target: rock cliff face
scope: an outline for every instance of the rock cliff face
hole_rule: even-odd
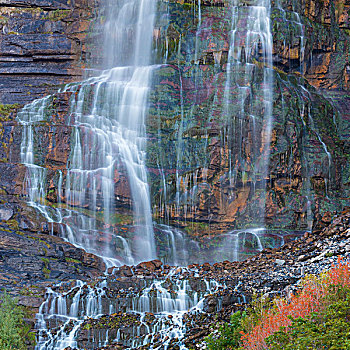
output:
[[[272,2],[271,16],[273,41],[273,82],[274,86],[273,121],[268,176],[256,180],[253,165],[254,152],[264,147],[263,121],[256,117],[257,135],[249,111],[249,105],[261,103],[261,77],[265,64],[257,53],[248,83],[251,94],[242,100],[235,86],[230,90],[231,104],[224,111],[231,23],[233,15],[228,1],[202,1],[200,9],[197,2],[184,3],[180,1],[159,2],[159,14],[154,32],[156,62],[161,64],[155,72],[147,127],[148,139],[148,165],[155,218],[160,221],[172,221],[186,228],[191,235],[220,232],[265,222],[270,227],[297,229],[317,228],[326,212],[339,210],[349,204],[350,154],[349,36],[350,32],[350,1],[278,0]],[[93,0],[59,1],[9,1],[1,1],[0,81],[2,102],[23,104],[55,90],[59,84],[81,79],[82,69],[90,59],[93,25],[97,7]],[[35,139],[38,161],[47,168],[47,201],[54,206],[59,199],[64,203],[65,193],[58,193],[59,172],[63,174],[63,183],[72,140],[71,121],[69,114],[69,100],[78,98],[76,93],[56,93],[48,100],[46,121],[35,124]],[[16,121],[14,112],[5,108],[2,114],[0,180],[2,201],[20,200],[25,194],[25,167],[20,164],[21,127]],[[115,204],[127,219],[131,203],[130,192],[125,174],[117,172],[115,176]],[[242,110],[242,118],[236,118],[237,104]],[[249,8],[252,1],[240,1]]]
[[[81,79],[83,67],[87,58],[89,39],[91,32],[92,20],[95,15],[96,4],[94,0],[60,0],[56,1],[36,0],[1,0],[0,5],[0,60],[1,64],[0,73],[0,103],[11,104],[18,103],[23,104],[52,92],[61,84]]]
[[[15,120],[16,110],[21,106],[35,99],[56,91],[61,84],[81,79],[85,63],[88,59],[89,46],[96,6],[95,1],[56,1],[36,0],[12,1],[2,0],[0,4],[0,136],[1,140],[0,155],[0,263],[1,267],[0,286],[9,290],[14,294],[21,294],[19,304],[36,308],[42,303],[41,297],[33,297],[29,290],[33,286],[43,294],[48,281],[69,279],[73,277],[86,279],[99,274],[106,270],[103,261],[51,235],[45,219],[22,199],[26,169],[21,163],[20,154],[22,129]],[[70,134],[69,127],[63,121],[53,130],[50,124],[42,125],[38,129],[47,152],[44,156],[51,167],[59,168],[66,164]],[[61,99],[55,103],[55,113],[58,120],[61,111],[66,110],[69,96],[63,94]]]
[[[232,101],[227,111],[223,111],[230,40],[229,33],[232,14],[226,3],[220,7],[203,5],[199,21],[198,10],[176,3],[170,3],[170,23],[166,29],[161,27],[159,37],[167,56],[169,65],[159,70],[159,79],[155,89],[153,111],[151,115],[149,133],[160,143],[150,146],[149,166],[156,173],[160,163],[166,177],[167,189],[167,198],[162,198],[162,186],[153,179],[155,202],[165,203],[158,214],[176,220],[191,219],[210,222],[211,227],[227,228],[248,226],[260,221],[276,227],[307,228],[312,221],[317,222],[327,210],[338,210],[349,203],[349,115],[347,111],[349,104],[348,85],[349,3],[344,1],[333,2],[321,1],[274,1],[271,13],[273,41],[274,86],[273,121],[269,173],[266,183],[266,196],[263,190],[265,185],[253,178],[254,171],[253,167],[254,147],[262,147],[264,134],[254,138],[254,126],[249,115],[254,99],[259,98],[259,77],[262,73],[263,65],[258,56],[248,85],[252,94],[242,101],[241,96],[234,87],[230,91]],[[243,118],[237,116],[237,106],[242,104]],[[261,211],[263,200],[266,200],[266,211]],[[159,155],[159,144],[165,152]],[[175,182],[180,173],[180,186]],[[176,204],[176,192],[180,199]],[[250,5],[249,0],[241,4]],[[181,209],[174,210],[175,205]],[[260,120],[256,117],[257,126]]]

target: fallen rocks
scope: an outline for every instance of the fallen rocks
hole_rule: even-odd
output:
[[[153,261],[143,262],[142,262],[136,266],[136,271],[143,271],[147,273],[151,273],[159,269],[160,269],[163,264],[160,260],[151,260]]]
[[[280,248],[266,250],[246,261],[236,262],[226,261],[214,264],[206,263],[202,265],[195,264],[188,267],[171,267],[158,260],[143,262],[135,266],[123,266],[109,269],[110,274],[103,285],[103,296],[100,302],[103,310],[109,310],[108,298],[115,300],[111,313],[98,318],[87,318],[78,333],[78,342],[82,347],[91,348],[94,334],[104,334],[108,331],[111,341],[117,338],[118,329],[124,334],[119,340],[100,349],[124,349],[130,346],[130,342],[135,336],[135,328],[139,333],[137,340],[138,344],[142,344],[157,317],[156,313],[147,313],[141,318],[139,314],[133,312],[132,306],[138,303],[146,287],[150,296],[158,296],[153,281],[162,281],[162,293],[174,295],[175,286],[187,285],[192,293],[198,293],[204,297],[203,302],[203,312],[188,312],[183,317],[183,321],[186,326],[186,334],[184,339],[171,339],[168,349],[176,349],[183,343],[194,349],[211,331],[211,325],[218,322],[229,321],[231,313],[245,308],[255,293],[270,298],[279,295],[292,295],[298,288],[298,283],[305,274],[318,274],[336,262],[338,254],[347,257],[350,240],[348,235],[350,213],[346,212],[316,236],[309,234]],[[81,279],[88,281],[89,287],[98,290],[95,283],[104,279],[96,277],[104,272],[104,265],[97,257],[78,249],[54,236],[24,232],[3,231],[0,234],[1,271],[0,276],[0,283],[4,284],[9,281],[15,284],[42,283],[49,281],[56,284],[58,279]],[[20,297],[20,304],[38,308],[42,299],[29,293]],[[173,314],[165,317],[165,325],[171,327],[176,318]],[[154,346],[161,345],[162,337],[156,333],[152,339]],[[70,281],[68,285],[72,290],[72,299],[77,289]],[[54,291],[59,290],[64,286],[53,286]],[[212,292],[205,296],[211,289],[207,286],[216,286]],[[140,345],[139,349],[148,349],[148,345]],[[43,295],[44,285],[42,284],[39,295]]]

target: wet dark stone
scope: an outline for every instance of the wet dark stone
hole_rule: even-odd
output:
[[[0,259],[1,263],[0,276],[0,287],[13,288],[15,291],[29,284],[44,282],[50,280],[55,282],[71,279],[84,279],[93,277],[103,273],[105,266],[101,259],[76,248],[57,237],[25,231],[11,231],[4,227],[0,227]]]
[[[217,300],[215,296],[209,296],[205,298],[204,307],[204,311],[210,313],[211,313],[215,312],[217,304],[218,303]]]

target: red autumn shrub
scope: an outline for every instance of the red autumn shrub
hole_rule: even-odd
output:
[[[276,299],[274,303],[274,307],[263,311],[260,320],[254,328],[249,332],[242,335],[243,344],[245,349],[254,350],[258,350],[267,349],[265,339],[272,334],[278,331],[282,326],[286,327],[292,324],[290,317],[295,318],[301,317],[303,318],[313,312],[317,312],[323,310],[327,305],[327,295],[331,289],[330,287],[335,285],[350,286],[350,265],[339,257],[337,265],[333,265],[331,269],[319,277],[315,277],[311,276],[304,279],[300,292],[289,298]]]

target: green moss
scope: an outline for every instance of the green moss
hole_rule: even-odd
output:
[[[42,258],[40,259],[44,262],[45,266],[48,266],[49,264],[49,259],[45,258]]]
[[[38,237],[27,235],[22,232],[18,231],[15,232],[20,235],[25,236],[30,239],[40,242],[40,243],[45,245],[49,250],[51,247],[49,243],[43,240]],[[45,253],[45,256],[47,252],[45,248],[43,248]]]
[[[59,205],[56,203],[52,203],[48,201],[45,201],[45,205],[46,204],[54,208],[60,208],[64,209],[73,210],[89,217],[93,217],[95,216],[97,221],[104,223],[105,221],[104,211],[101,211],[96,213],[87,209],[84,208],[72,207],[64,203],[60,203]],[[116,214],[111,214],[109,218],[108,217],[108,222],[112,225],[132,225],[133,223],[133,216],[131,215],[115,213]]]
[[[42,249],[42,250],[45,256],[46,254],[47,256],[47,250],[44,246]]]
[[[133,217],[130,215],[125,215],[116,213],[116,214],[111,215],[109,218],[109,223],[112,225],[129,225],[133,224]],[[102,222],[104,222],[105,218],[104,217],[104,212],[98,212],[96,216],[96,219]]]
[[[65,258],[65,261],[68,262],[80,264],[83,263],[79,260],[71,258]]]
[[[12,10],[11,9],[11,13],[23,14],[24,13],[38,14],[42,12],[45,12],[45,10],[39,7],[29,7],[27,8],[21,7],[17,8],[16,8]]]
[[[17,231],[19,227],[18,221],[16,219],[12,219],[7,221],[6,220],[6,224],[10,227],[8,228],[15,230],[13,231]]]
[[[50,276],[51,270],[49,268],[49,263],[50,263],[49,259],[45,258],[41,258],[41,259],[44,263],[45,266],[44,267],[42,270],[42,272],[43,272],[46,279],[48,279]]]
[[[43,244],[49,249],[51,248],[50,244],[47,242],[40,239],[39,238],[39,242]]]
[[[38,287],[37,286],[33,286],[29,287],[26,287],[20,290],[19,293],[20,295],[27,296],[33,296],[41,298],[39,297],[41,296],[37,294],[39,293],[34,289],[38,289]]]
[[[18,104],[0,104],[0,121],[7,121],[11,113],[16,112],[16,110],[20,108],[20,105]]]
[[[203,233],[209,233],[210,230],[209,225],[210,224],[199,222],[191,222],[183,229],[190,235],[191,235]]]
[[[45,267],[42,269],[42,273],[43,272],[46,279],[50,278],[50,276],[51,270]]]
[[[93,328],[91,323],[85,323],[83,327],[81,328],[84,330],[89,330]]]
[[[345,33],[346,35],[350,36],[350,29],[345,28],[341,28]]]
[[[44,19],[48,19],[54,21],[58,21],[66,18],[71,14],[71,10],[63,10],[57,9],[57,10],[49,12],[48,15],[48,16],[42,18]]]

